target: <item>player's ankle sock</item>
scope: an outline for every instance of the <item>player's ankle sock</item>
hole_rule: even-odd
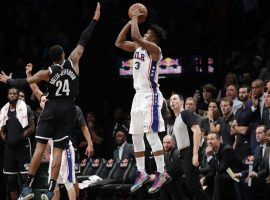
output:
[[[164,172],[164,168],[165,164],[164,159],[164,155],[160,155],[158,156],[154,156],[154,157],[156,164],[157,168],[157,172],[162,173]]]
[[[49,183],[49,187],[48,191],[53,192],[55,190],[56,182],[55,180],[51,179]]]
[[[142,157],[136,157],[136,163],[138,171],[142,173],[145,173],[145,157],[144,156]]]
[[[34,176],[30,174],[27,174],[27,176],[26,180],[25,185],[29,187],[32,187],[33,179],[34,181]]]

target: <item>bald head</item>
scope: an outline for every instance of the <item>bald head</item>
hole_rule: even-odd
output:
[[[166,135],[163,139],[163,145],[165,152],[167,152],[171,151],[174,146],[175,142],[173,137],[170,135]]]

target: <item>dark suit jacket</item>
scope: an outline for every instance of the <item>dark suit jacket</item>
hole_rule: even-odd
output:
[[[177,159],[179,155],[179,152],[177,148],[175,147],[173,147],[171,151],[172,152],[165,152],[164,156],[165,162],[165,166],[166,166],[170,165],[173,161]]]
[[[230,145],[221,143],[220,146],[220,147],[216,155],[213,155],[213,158],[207,163],[210,165],[210,169],[209,173],[205,176],[206,180],[206,182],[211,181],[213,177],[217,174],[227,174],[226,170],[230,167],[233,171],[236,169],[237,165],[237,160],[236,162],[234,151],[232,147]]]
[[[269,160],[270,152],[270,148],[269,144],[268,147],[267,145],[263,156],[263,160],[260,164],[259,160],[260,146],[259,144],[255,149],[254,157],[253,170],[253,171],[257,172],[259,178],[262,177],[266,177],[269,173]],[[248,175],[248,170],[245,170],[241,172],[241,173],[243,177],[247,177]]]
[[[267,129],[270,129],[270,114],[269,116],[270,112],[269,114],[269,109],[265,109],[263,112],[262,121],[264,125],[265,125]]]
[[[123,148],[122,158],[121,160],[127,159],[134,158],[134,154],[133,145],[128,143],[125,143],[124,147]],[[117,147],[118,148],[114,150],[113,155],[114,160],[120,160],[119,157],[119,148]]]

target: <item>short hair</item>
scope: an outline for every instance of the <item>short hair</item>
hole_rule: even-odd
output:
[[[185,99],[187,100],[185,101],[192,100],[194,102],[195,108],[197,105],[197,99],[193,97],[189,97]]]
[[[251,92],[251,87],[248,85],[244,84],[240,86],[239,89],[242,88],[246,88],[248,92]]]
[[[233,106],[233,102],[231,98],[225,97],[223,98],[222,98],[220,102],[225,101],[225,102],[229,102],[230,106]]]
[[[257,125],[256,129],[262,127],[264,132],[268,131],[267,130],[266,126],[262,124],[258,124],[260,125]]]
[[[160,43],[166,39],[167,37],[167,33],[164,29],[159,26],[155,24],[151,24],[153,25],[150,25],[149,29],[154,32],[158,40],[158,43]]]
[[[64,52],[63,48],[59,45],[55,45],[51,47],[48,52],[49,56],[50,59],[54,62],[56,62],[61,61],[62,57],[62,55]]]
[[[174,93],[170,96],[175,95],[177,95],[181,101],[185,101],[184,100],[183,96],[177,93]]]
[[[17,91],[17,94],[19,94],[19,89],[15,87],[10,87],[8,90],[8,94],[10,91],[11,90],[13,89]]]
[[[208,132],[207,136],[210,134],[214,134],[219,141],[220,138],[220,134],[215,132]]]
[[[202,87],[200,87],[208,92],[212,93],[213,95],[215,93],[216,89],[211,83],[209,83],[204,85]]]
[[[263,87],[265,85],[264,81],[260,79],[257,79],[252,82],[253,83],[255,84],[259,87]]]

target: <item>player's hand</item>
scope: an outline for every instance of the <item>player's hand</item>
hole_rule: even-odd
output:
[[[100,4],[98,1],[97,5],[93,19],[98,21],[100,17]]]
[[[93,156],[94,152],[93,145],[92,142],[90,145],[89,143],[86,149],[86,152],[85,153],[88,157]]]
[[[31,76],[32,74],[33,64],[32,63],[28,63],[25,68],[27,77]]]
[[[10,79],[11,79],[11,75],[13,74],[11,74],[8,76],[2,71],[0,75],[0,81],[4,83],[7,83],[7,80]]]
[[[135,5],[132,13],[132,16],[137,18],[143,15],[144,15],[144,13],[140,11],[140,7],[137,5]]]
[[[192,164],[196,167],[200,166],[199,165],[198,157],[198,153],[194,154],[193,155],[192,160]]]

